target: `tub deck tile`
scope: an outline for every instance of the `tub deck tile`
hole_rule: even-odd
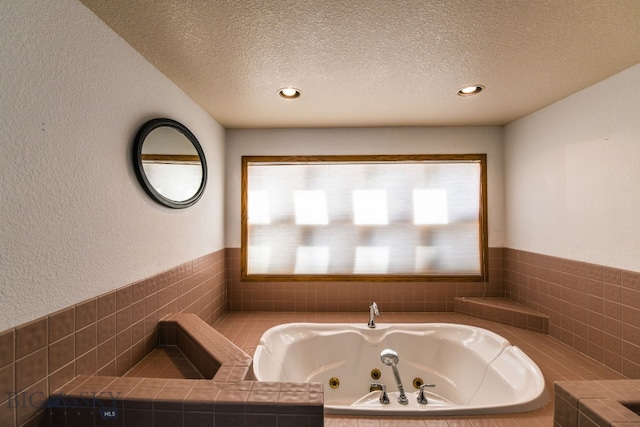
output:
[[[484,319],[537,332],[549,334],[549,320],[548,316],[506,298],[496,297],[454,297],[454,311],[460,313],[477,317]]]
[[[124,374],[124,377],[163,378],[186,379],[200,379],[205,378],[200,372],[177,346],[165,346],[156,348],[137,364]]]

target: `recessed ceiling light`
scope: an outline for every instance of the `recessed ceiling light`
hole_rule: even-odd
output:
[[[300,97],[301,93],[301,91],[295,88],[291,87],[286,87],[278,90],[278,94],[282,97],[286,99],[294,99]]]
[[[484,85],[470,85],[460,89],[457,94],[460,96],[470,96],[475,95],[479,93],[484,89]]]

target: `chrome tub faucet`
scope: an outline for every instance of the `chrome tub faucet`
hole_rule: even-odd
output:
[[[370,328],[374,328],[376,327],[375,322],[375,316],[379,316],[380,314],[378,307],[376,303],[377,302],[372,302],[372,303],[369,307],[369,318],[368,327]]]

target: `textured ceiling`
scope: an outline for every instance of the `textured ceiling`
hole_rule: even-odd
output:
[[[503,125],[539,109],[640,62],[640,0],[380,0],[108,0],[80,0],[85,5],[226,128],[287,127],[404,126]],[[455,94],[461,86],[479,83],[487,88],[476,97],[460,97]],[[284,100],[276,94],[282,86],[295,86],[303,92],[297,100]]]

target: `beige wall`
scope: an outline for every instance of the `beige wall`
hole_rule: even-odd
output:
[[[637,97],[637,90],[640,85],[640,64],[629,69],[505,127],[505,184],[507,247],[537,253],[635,271],[640,271],[640,104]]]
[[[224,162],[224,129],[86,8],[75,0],[54,1],[22,0],[0,2],[0,56],[2,107],[0,131],[4,138],[0,146],[0,331],[31,320],[224,248]],[[130,158],[132,140],[139,126],[152,117],[168,117],[183,122],[200,140],[209,161],[209,181],[202,200],[193,207],[179,211],[161,207],[146,195],[136,180]]]

